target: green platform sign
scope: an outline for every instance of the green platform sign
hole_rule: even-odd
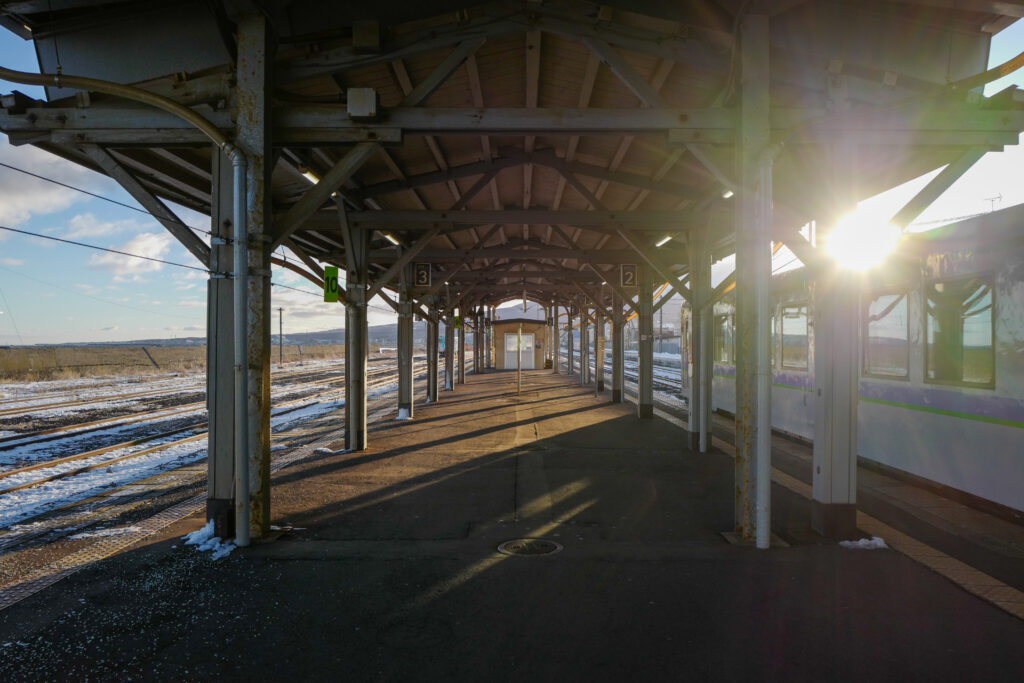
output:
[[[339,296],[338,267],[332,266],[327,266],[324,270],[324,302],[338,302]]]

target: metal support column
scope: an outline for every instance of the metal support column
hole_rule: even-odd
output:
[[[623,301],[617,293],[613,297],[612,322],[612,380],[611,403],[622,403],[624,399],[624,337],[623,330],[624,326]]]
[[[353,269],[347,271],[346,280],[345,375],[346,421],[345,441],[347,450],[356,451],[366,449],[367,402],[366,377],[368,350],[368,327],[366,293],[368,258],[368,232],[364,230],[352,230],[350,236],[350,245],[353,255]]]
[[[604,382],[605,328],[605,321],[603,313],[600,309],[595,309],[594,342],[594,354],[595,364],[594,368],[595,388],[595,394],[600,395],[604,390]]]
[[[585,385],[590,382],[589,343],[589,309],[585,306],[580,306],[580,315],[580,384]]]
[[[430,310],[431,317],[427,319],[426,324],[427,383],[427,402],[432,403],[438,401],[439,379],[439,370],[438,365],[439,357],[439,345],[438,312],[435,307]]]
[[[688,448],[692,451],[706,452],[708,420],[709,402],[705,401],[705,388],[711,383],[712,369],[709,365],[710,354],[705,353],[704,343],[705,319],[710,313],[711,274],[710,256],[706,251],[708,228],[692,231],[688,249],[692,303],[690,313],[688,363],[689,402],[688,409]]]
[[[770,408],[769,309],[771,282],[771,172],[767,157],[770,140],[769,20],[764,14],[747,14],[739,26],[741,102],[738,154],[740,181],[736,218],[736,384],[735,530],[745,540],[756,540],[758,548],[768,548],[770,533],[768,497],[770,491]]]
[[[552,328],[551,332],[553,336],[552,343],[552,370],[553,374],[559,374],[561,339],[559,323],[559,306],[552,304]]]
[[[258,539],[270,530],[270,398],[271,324],[270,250],[272,215],[271,180],[273,151],[270,95],[273,91],[272,79],[275,50],[266,18],[260,14],[241,16],[238,23],[238,48],[236,98],[238,108],[236,142],[247,158],[247,175],[246,222],[248,234],[247,313],[245,325],[248,346],[246,403],[249,427],[247,435],[248,444],[250,536]]]
[[[458,354],[457,356],[458,370],[457,380],[458,384],[464,384],[466,371],[465,356],[466,337],[465,334],[468,316],[464,316],[461,308],[460,311],[460,323],[457,330],[457,338]]]
[[[397,335],[398,389],[398,419],[412,419],[414,410],[413,385],[413,305],[409,283],[411,279],[408,265],[400,275],[399,309]]]
[[[814,300],[815,321],[814,340],[815,419],[812,479],[812,528],[819,533],[831,537],[856,538],[857,438],[857,412],[859,381],[857,355],[859,335],[858,283],[857,274],[842,271],[830,277],[818,278],[815,283]]]
[[[224,277],[208,279],[207,334],[207,405],[208,409],[207,508],[206,519],[213,520],[215,533],[220,538],[234,538],[234,454],[233,279]],[[213,238],[210,255],[210,270],[215,273],[229,272],[232,268],[233,250],[230,240],[232,234],[233,188],[233,170],[231,162],[220,151],[212,154],[212,201],[211,230]]]
[[[452,309],[449,309],[445,318],[445,376],[444,387],[445,391],[453,391],[454,387],[455,352],[456,348],[454,321],[454,313]]]
[[[815,272],[814,304],[815,322],[813,333],[815,408],[812,484],[812,528],[823,535],[839,538],[856,538],[856,513],[859,369],[859,302],[860,275],[853,271],[837,268],[831,272]],[[833,226],[845,211],[855,208],[858,193],[856,187],[856,149],[850,140],[840,135],[832,146],[832,173],[830,195],[834,205]],[[846,76],[830,75],[828,86],[831,107],[840,112],[849,110]]]
[[[568,359],[567,364],[567,374],[573,374],[574,370],[574,353],[573,308],[571,302],[567,308],[567,355]]]
[[[639,418],[648,418],[653,417],[653,347],[654,343],[653,322],[653,289],[652,274],[649,268],[641,267],[638,274],[640,281],[638,309],[638,392],[637,413]]]
[[[486,308],[485,331],[485,367],[489,369],[494,367],[492,354],[493,342],[493,307]]]

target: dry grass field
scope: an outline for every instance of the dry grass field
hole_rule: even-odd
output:
[[[139,375],[172,372],[199,372],[205,370],[207,354],[206,346],[124,346],[73,346],[0,348],[0,380],[34,381],[104,375]],[[344,357],[344,345],[300,346],[284,346],[284,362]],[[279,348],[275,345],[272,349],[271,362],[278,363]]]

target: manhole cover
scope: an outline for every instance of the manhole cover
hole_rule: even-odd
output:
[[[508,555],[527,556],[546,555],[556,553],[562,550],[562,546],[556,542],[544,539],[534,538],[526,538],[507,541],[499,545],[497,549],[500,553]]]

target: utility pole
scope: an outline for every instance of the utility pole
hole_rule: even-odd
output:
[[[283,307],[278,307],[279,315],[279,367],[283,367]]]

